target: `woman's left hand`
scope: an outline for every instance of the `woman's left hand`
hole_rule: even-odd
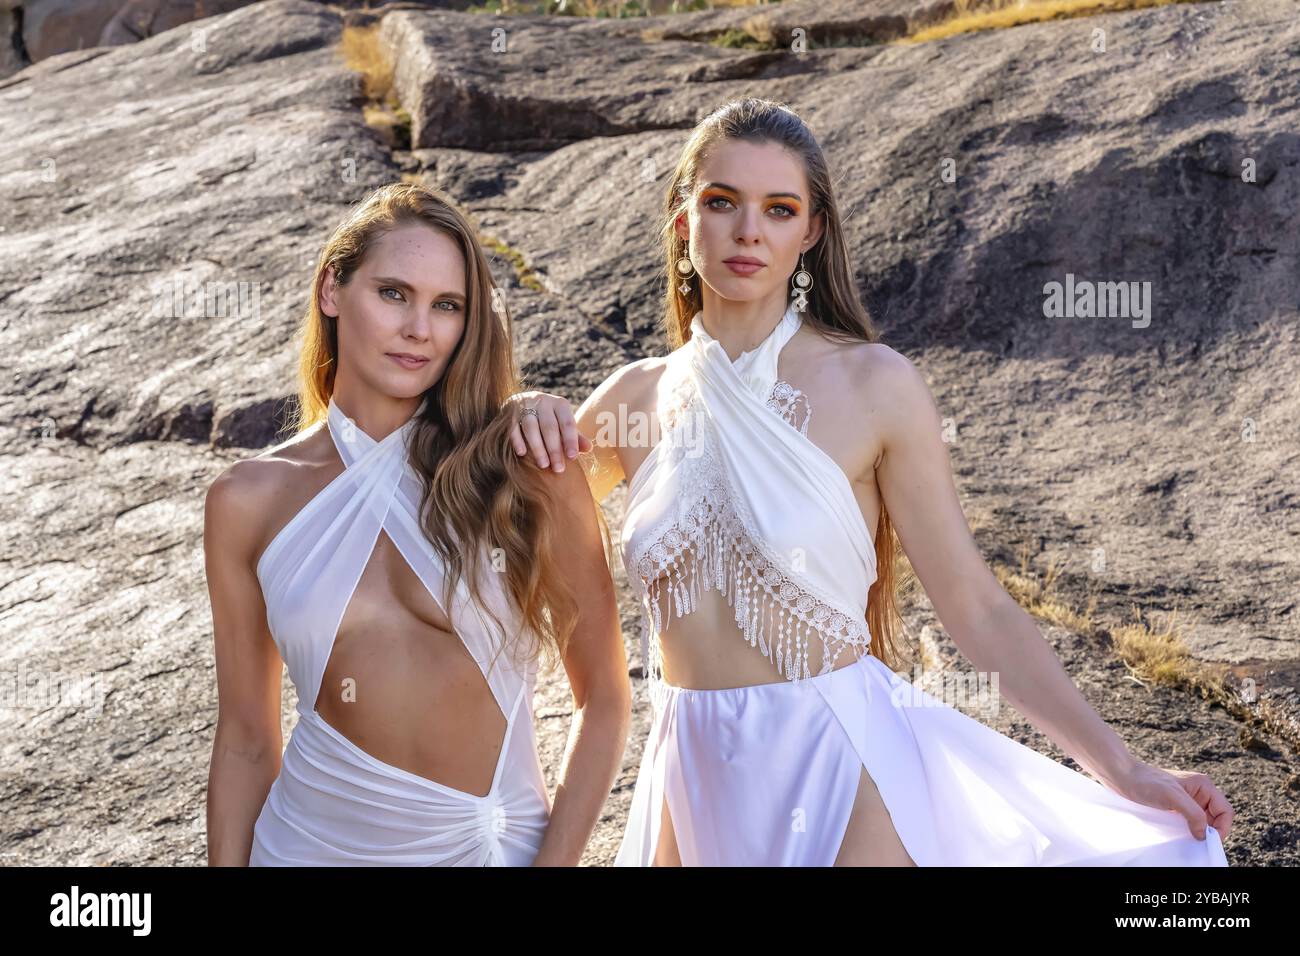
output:
[[[1228,837],[1233,817],[1233,810],[1226,798],[1205,773],[1158,768],[1138,760],[1129,771],[1114,780],[1101,781],[1109,788],[1135,802],[1160,809],[1176,811],[1184,816],[1192,833],[1199,839],[1206,839],[1206,826],[1213,826],[1218,832],[1221,839]]]
[[[510,434],[510,442],[518,456],[524,457],[531,453],[537,465],[542,468],[551,468],[557,472],[563,472],[565,456],[572,458],[592,450],[593,444],[578,428],[570,402],[560,396],[535,390],[513,393],[506,401],[521,410],[526,408],[536,410],[537,414],[518,418]]]

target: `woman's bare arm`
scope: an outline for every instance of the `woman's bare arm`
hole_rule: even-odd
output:
[[[617,423],[627,420],[632,412],[644,412],[650,401],[657,376],[648,367],[650,360],[642,359],[623,366],[607,377],[584,402],[575,415],[569,402],[561,396],[538,391],[523,392],[513,397],[520,407],[536,407],[539,413],[536,418],[529,416],[511,432],[511,441],[517,455],[527,456],[541,467],[563,471],[562,456],[557,459],[556,448],[568,449],[584,442],[581,452],[590,456],[584,460],[592,494],[601,503],[626,475],[619,443],[623,435]]]
[[[1000,689],[1013,706],[1088,772],[1114,790],[1138,802],[1183,813],[1196,837],[1203,838],[1207,822],[1226,835],[1233,811],[1205,774],[1159,770],[1140,762],[1083,697],[1030,616],[1004,590],[982,558],[961,509],[935,403],[922,375],[908,359],[884,346],[865,351],[857,379],[864,384],[864,397],[882,423],[883,456],[876,470],[877,484],[905,551],[944,626],[960,650],[979,671],[998,673]]]
[[[264,601],[254,568],[257,533],[266,463],[247,461],[234,464],[211,485],[205,500],[204,541],[206,572],[211,604],[219,703],[208,785],[207,818],[209,866],[248,865],[253,827],[280,766],[282,751],[281,716],[281,658],[268,630]]]
[[[573,588],[580,609],[577,624],[563,659],[573,695],[573,716],[551,816],[534,865],[578,865],[622,762],[630,727],[631,697],[627,663],[614,586],[606,559],[596,509],[583,469],[573,467],[546,484],[558,505],[560,541],[556,553],[564,556],[562,571]]]

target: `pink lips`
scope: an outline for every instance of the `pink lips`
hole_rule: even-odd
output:
[[[430,359],[412,355],[408,353],[385,353],[392,359],[404,368],[413,370],[422,368],[429,363]]]
[[[764,267],[764,263],[751,257],[740,256],[724,260],[724,262],[736,275],[747,276],[752,275],[760,269]]]

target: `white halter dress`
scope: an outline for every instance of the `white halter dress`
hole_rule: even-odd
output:
[[[489,793],[479,797],[388,764],[364,751],[320,717],[315,705],[341,619],[383,530],[438,601],[442,602],[444,567],[419,526],[420,483],[407,458],[407,441],[417,416],[379,442],[364,432],[330,400],[326,424],[346,469],[290,520],[261,555],[257,567],[271,632],[298,693],[298,719],[284,753],[282,766],[256,822],[249,865],[530,865],[538,850],[549,818],[550,803],[536,749],[532,705],[535,665],[522,672],[506,652],[492,659],[502,639],[481,607],[471,602],[464,581],[458,581],[449,620],[481,670],[508,724]],[[481,575],[492,608],[511,628],[517,624],[494,573]]]
[[[1194,838],[1182,816],[1129,801],[1100,783],[993,730],[902,678],[870,654],[866,614],[869,587],[876,579],[874,544],[845,472],[792,421],[803,394],[777,377],[778,355],[802,322],[792,307],[765,341],[733,362],[695,315],[689,341],[669,356],[667,398],[658,410],[665,432],[630,482],[622,539],[623,561],[643,603],[641,652],[654,711],[616,865],[651,865],[660,836],[662,803],[666,800],[683,865],[832,865],[844,839],[863,767],[872,777],[908,855],[919,865],[1096,865],[1227,866],[1219,835],[1211,826],[1204,841]],[[735,610],[735,640],[746,640],[775,664],[774,682],[737,688],[689,689],[664,683],[659,639],[666,615],[692,613],[702,587],[719,590]],[[808,672],[807,641],[818,640],[826,652],[821,673]],[[829,669],[850,648],[862,655],[848,666]]]

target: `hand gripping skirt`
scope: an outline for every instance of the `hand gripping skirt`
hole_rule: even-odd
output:
[[[873,656],[865,655],[851,665],[813,678],[726,689],[686,689],[654,680],[648,683],[655,709],[616,865],[651,865],[661,826],[661,801],[666,798],[683,866],[828,866],[834,863],[848,825],[863,767],[874,781],[900,839],[914,862],[921,866],[1228,866],[1219,835],[1211,826],[1199,841],[1180,814],[1135,804],[1096,781],[996,731],[907,682]]]

